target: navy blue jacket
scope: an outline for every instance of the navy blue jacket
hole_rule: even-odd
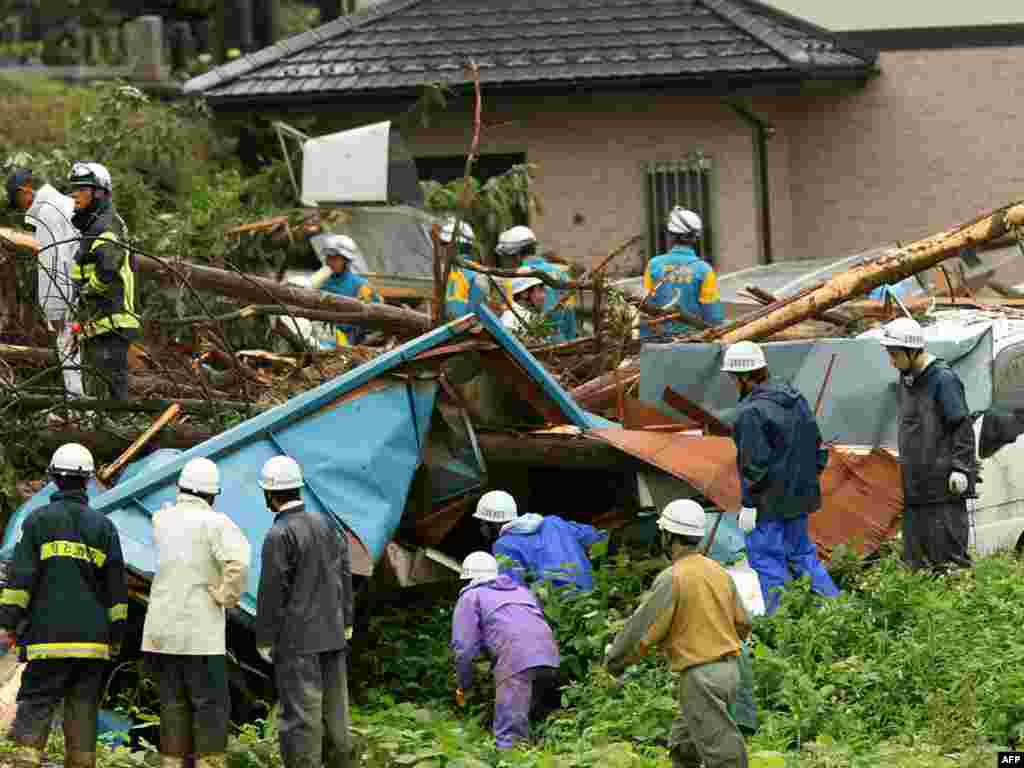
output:
[[[828,452],[823,446],[819,427],[806,400],[800,392],[787,383],[770,381],[755,387],[739,404],[734,429],[743,506],[757,508],[759,521],[792,519],[815,512],[821,505],[819,476],[827,464]]]

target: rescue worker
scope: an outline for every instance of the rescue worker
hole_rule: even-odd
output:
[[[57,488],[49,503],[33,511],[25,520],[16,548],[11,572],[0,598],[0,645],[20,645],[20,660],[28,662],[21,679],[11,737],[16,746],[15,765],[39,766],[42,761],[54,714],[62,701],[65,766],[84,768],[95,766],[98,711],[110,659],[118,655],[127,616],[127,596],[123,558],[117,530],[107,517],[89,508],[86,486],[95,469],[92,454],[83,446],[71,442],[55,450],[48,470]]]
[[[74,286],[69,276],[79,244],[75,239],[79,237],[79,230],[71,223],[74,212],[74,201],[37,177],[28,168],[17,168],[7,178],[8,203],[10,207],[25,213],[25,224],[35,232],[35,237],[41,247],[38,257],[37,272],[37,302],[49,327],[56,333],[56,344],[66,391],[69,397],[84,397],[79,354],[72,330],[72,319],[74,303]]]
[[[645,270],[643,282],[648,304],[668,314],[681,310],[701,318],[711,326],[721,325],[724,321],[724,310],[721,303],[716,273],[710,265],[698,257],[694,247],[701,238],[703,227],[700,217],[692,211],[677,206],[670,212],[667,222],[670,250],[650,260]],[[682,334],[691,328],[684,322],[673,320],[651,326],[641,321],[640,338],[656,335]]]
[[[537,239],[531,228],[519,225],[500,233],[496,251],[498,255],[507,259],[519,262],[520,271],[540,270],[559,280],[568,281],[570,277],[568,266],[551,263],[537,254],[538,246]],[[546,285],[543,312],[548,313],[560,340],[568,341],[576,338],[578,334],[575,292],[559,290]]]
[[[131,254],[118,243],[126,236],[112,203],[112,181],[108,170],[100,164],[76,162],[72,167],[69,179],[75,206],[75,214],[72,221],[86,239],[79,246],[70,274],[79,294],[77,311],[80,318],[85,358],[113,399],[122,400],[128,397],[128,355],[130,344],[139,338],[141,326],[136,310],[136,278]]]
[[[487,552],[473,552],[463,560],[461,578],[470,582],[460,593],[453,615],[451,647],[453,651],[457,678],[456,703],[460,707],[465,705],[465,695],[472,687],[474,672],[473,660],[484,651],[491,658],[495,687],[495,711],[493,725],[496,747],[500,750],[512,748],[517,742],[529,739],[529,724],[547,714],[558,684],[559,649],[535,595],[508,575],[499,575],[497,560]]]
[[[782,587],[796,577],[808,576],[813,591],[826,597],[838,596],[839,592],[830,576],[818,559],[816,547],[808,532],[808,515],[820,509],[821,497],[819,477],[827,465],[828,451],[822,444],[820,430],[808,403],[800,392],[787,383],[771,381],[763,350],[756,343],[744,341],[730,345],[725,352],[722,371],[733,375],[739,396],[733,435],[737,453],[737,466],[741,483],[742,505],[737,525],[745,534],[748,563],[758,574],[767,614],[771,615],[778,607]]]
[[[481,305],[486,305],[490,302],[491,290],[490,283],[486,275],[467,268],[461,267],[452,262],[446,287],[446,315],[449,321],[457,319],[471,313],[476,313]],[[475,260],[476,256],[474,252],[475,234],[472,228],[466,222],[459,222],[458,234],[455,233],[456,218],[450,215],[445,221],[440,232],[440,238],[446,257],[450,260],[455,253],[467,260]]]
[[[366,303],[382,303],[382,298],[367,278],[354,272],[352,264],[360,255],[358,246],[353,239],[345,235],[331,235],[326,239],[322,252],[325,264],[311,279],[311,287],[337,295],[357,299]],[[364,329],[357,325],[335,324],[335,339],[338,347],[347,347],[362,343],[366,334]]]
[[[705,511],[696,501],[685,499],[668,503],[658,520],[662,544],[673,563],[657,576],[647,599],[636,611],[606,651],[605,666],[612,675],[619,676],[628,664],[657,647],[667,654],[672,671],[680,674],[676,684],[680,711],[672,725],[669,742],[673,768],[746,768],[748,760],[743,736],[728,711],[735,703],[740,682],[739,658],[743,641],[751,634],[751,621],[731,577],[718,563],[698,552],[705,530]]]
[[[881,342],[888,353],[891,364],[900,372],[898,441],[905,508],[902,533],[904,561],[913,569],[929,568],[940,572],[956,566],[971,567],[968,551],[969,518],[965,499],[973,494],[977,476],[975,436],[962,382],[949,365],[927,352],[922,328],[914,319],[904,317],[894,320],[885,326]]]
[[[478,502],[474,517],[480,521],[481,534],[491,543],[494,556],[509,558],[514,564],[507,571],[522,584],[526,584],[527,575],[537,580],[547,581],[557,587],[572,586],[582,591],[593,590],[592,568],[587,552],[590,547],[607,537],[607,533],[588,525],[568,521],[558,516],[529,513],[519,516],[515,499],[506,491],[496,490],[484,494]]]
[[[142,646],[158,684],[160,696],[160,740],[161,768],[183,768],[187,756],[194,754],[198,768],[216,768],[225,764],[230,708],[226,660],[225,609],[236,607],[246,584],[251,550],[243,533],[228,517],[212,508],[221,487],[218,467],[207,458],[193,458],[183,468],[178,480],[177,504],[160,509],[153,517],[153,537],[157,550],[158,562],[143,630]]]
[[[301,495],[304,482],[300,466],[289,456],[276,456],[264,463],[259,481],[269,509],[276,517],[263,543],[255,637],[259,655],[274,666],[275,683],[280,701],[279,736],[282,759],[286,768],[313,768],[324,765],[340,768],[351,766],[351,744],[346,662],[347,641],[351,639],[353,620],[353,593],[347,537],[320,513],[305,509]]]
[[[543,339],[551,342],[564,341],[562,335],[549,319],[543,326],[540,322],[543,317],[546,296],[545,287],[541,280],[535,277],[518,277],[510,280],[509,294],[512,298],[513,308],[508,309],[500,316],[503,326],[519,336],[529,335],[530,331],[541,334]],[[543,333],[550,328],[551,333]]]

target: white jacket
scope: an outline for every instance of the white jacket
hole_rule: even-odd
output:
[[[66,319],[70,314],[74,300],[74,288],[70,278],[70,272],[80,242],[69,242],[47,249],[50,244],[79,237],[80,233],[71,222],[75,204],[71,198],[60,193],[51,185],[45,184],[35,194],[32,206],[25,215],[25,224],[35,229],[35,236],[43,250],[39,253],[37,273],[38,304],[47,318],[54,321]]]
[[[180,491],[176,504],[162,509],[153,516],[153,533],[158,552],[157,572],[152,585],[142,640],[142,652],[187,655],[225,655],[225,608],[236,605],[246,584],[251,553],[248,541],[237,525],[225,515],[214,510],[202,499]]]

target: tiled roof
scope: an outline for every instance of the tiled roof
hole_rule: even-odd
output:
[[[293,95],[406,90],[433,83],[460,83],[466,80],[464,65],[472,59],[479,67],[483,84],[547,84],[626,80],[700,80],[715,76],[860,76],[873,71],[874,55],[844,48],[829,33],[751,0],[387,0],[363,13],[339,19],[218,68],[187,82],[185,92],[245,101],[283,100]]]

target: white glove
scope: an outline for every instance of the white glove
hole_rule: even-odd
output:
[[[353,633],[353,627],[350,626],[345,629],[345,639],[348,641],[352,639]]]
[[[959,495],[965,493],[968,487],[968,477],[962,472],[955,471],[950,474],[948,484],[950,492]]]
[[[757,510],[754,508],[743,507],[738,514],[738,527],[745,533],[749,533],[756,527]]]
[[[266,663],[271,664],[272,662],[272,647],[258,647],[257,651],[259,655]]]

